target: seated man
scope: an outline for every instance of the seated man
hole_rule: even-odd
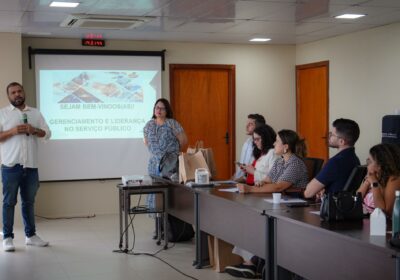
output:
[[[266,124],[265,119],[262,115],[258,114],[249,114],[246,125],[246,135],[250,136],[245,142],[242,147],[241,154],[239,162],[242,165],[247,165],[251,164],[254,160],[253,155],[253,138],[252,136],[255,128],[259,127]],[[238,166],[233,178],[235,180],[241,181],[245,181],[245,177],[246,175],[244,171]]]
[[[328,160],[328,161],[316,177],[308,184],[304,193],[304,197],[309,198],[321,193],[325,192],[329,193],[334,192],[341,191],[353,169],[360,164],[359,159],[355,153],[354,145],[359,138],[360,130],[358,125],[354,120],[340,118],[334,121],[332,125],[333,127],[329,134],[329,147],[337,148],[339,152],[333,157]]]

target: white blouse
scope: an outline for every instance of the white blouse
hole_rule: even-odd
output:
[[[273,148],[271,148],[268,152],[267,154],[263,155],[257,160],[255,165],[254,180],[255,183],[259,182],[266,178],[269,172],[275,161],[278,157],[275,153]]]

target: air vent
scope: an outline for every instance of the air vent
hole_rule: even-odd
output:
[[[77,28],[100,29],[115,29],[119,30],[126,29],[132,29],[152,20],[152,17],[139,17],[119,16],[97,15],[74,14],[69,16],[59,25],[62,27]]]

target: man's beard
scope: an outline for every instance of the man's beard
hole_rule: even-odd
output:
[[[18,98],[13,101],[10,100],[10,102],[14,107],[18,107],[24,104],[25,100],[25,98],[21,97],[19,98]]]
[[[328,146],[331,148],[338,148],[339,146],[335,144],[329,143],[328,142]]]

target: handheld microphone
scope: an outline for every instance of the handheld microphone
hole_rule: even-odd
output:
[[[24,124],[27,124],[28,122],[28,118],[26,113],[23,113],[22,116],[22,120]],[[29,133],[26,133],[26,136],[29,136]]]

